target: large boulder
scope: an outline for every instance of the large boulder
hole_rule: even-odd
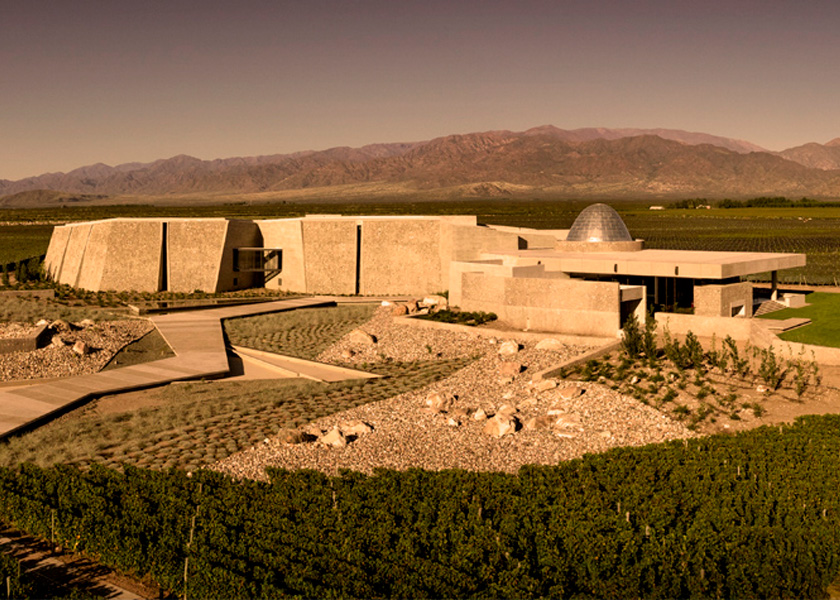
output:
[[[584,388],[575,385],[571,385],[563,388],[559,390],[559,397],[565,400],[570,400],[576,398],[580,396],[585,392]]]
[[[522,364],[518,362],[504,361],[499,364],[498,372],[501,377],[509,377],[514,378],[521,372],[522,368]]]
[[[515,417],[497,414],[488,419],[483,429],[483,433],[496,438],[500,438],[515,433],[518,427],[518,421]]]
[[[394,305],[391,309],[391,315],[396,317],[403,316],[407,315],[409,311],[407,307],[403,304]]]
[[[339,424],[339,429],[342,434],[347,437],[355,436],[356,437],[372,432],[374,428],[360,420],[352,420],[350,421],[345,421]]]
[[[520,346],[517,341],[512,340],[508,340],[500,344],[498,351],[499,354],[503,356],[512,356],[516,355],[519,351]]]
[[[335,448],[341,448],[347,446],[347,440],[343,433],[340,431],[338,427],[334,427],[319,438],[318,442],[324,445]]]
[[[448,412],[452,407],[455,401],[455,397],[450,394],[444,394],[437,392],[432,392],[427,397],[425,402],[427,410],[434,413]]]
[[[537,350],[556,351],[562,351],[566,349],[566,345],[554,338],[546,338],[537,343],[536,348]]]
[[[376,337],[360,329],[357,329],[350,332],[347,339],[352,344],[362,346],[371,346],[377,343]]]

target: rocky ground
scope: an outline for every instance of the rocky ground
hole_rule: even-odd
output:
[[[51,337],[46,347],[30,352],[18,352],[0,355],[0,381],[5,382],[11,381],[72,376],[98,372],[120,349],[151,331],[154,325],[144,320],[123,320],[117,321],[69,323],[64,321],[55,321],[50,324],[49,330]],[[0,335],[33,329],[32,325],[5,323],[0,328]]]
[[[525,464],[550,464],[619,446],[639,445],[695,436],[684,426],[649,407],[598,384],[575,384],[553,380],[535,381],[536,372],[590,349],[554,342],[517,342],[510,338],[491,339],[470,334],[417,328],[395,323],[389,309],[382,308],[361,331],[351,333],[321,355],[320,360],[365,366],[384,360],[426,360],[437,357],[476,356],[478,360],[452,376],[420,390],[325,417],[298,431],[285,431],[248,450],[229,457],[211,467],[238,477],[265,478],[265,466],[315,469],[334,474],[343,468],[369,473],[378,468],[461,469],[514,472]]]

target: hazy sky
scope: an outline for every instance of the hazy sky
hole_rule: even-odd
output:
[[[825,142],[840,135],[840,1],[657,0],[377,1],[124,0],[78,1],[2,0],[0,7],[0,178],[13,179],[100,162],[111,164],[189,154],[203,159],[278,153],[378,142],[423,140],[447,134],[499,129],[523,130],[537,125],[677,128],[745,139],[775,151],[810,141]]]

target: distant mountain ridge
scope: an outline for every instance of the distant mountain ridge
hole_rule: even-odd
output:
[[[8,196],[34,190],[55,190],[83,201],[92,197],[127,195],[145,196],[256,193],[322,189],[356,185],[388,190],[390,185],[405,190],[443,190],[462,196],[491,195],[618,196],[689,196],[806,195],[818,197],[840,197],[840,137],[824,145],[809,144],[774,154],[748,142],[700,133],[666,129],[622,129],[590,128],[567,130],[548,125],[521,132],[495,131],[441,137],[421,142],[372,144],[358,148],[343,147],[287,154],[207,160],[181,155],[148,163],[128,163],[112,167],[99,163],[64,173],[50,173],[17,181],[0,180],[0,206],[14,206],[28,196]]]

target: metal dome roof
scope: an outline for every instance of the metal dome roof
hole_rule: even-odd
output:
[[[615,242],[634,241],[621,218],[615,210],[606,204],[599,203],[586,207],[577,217],[569,231],[566,241],[583,242]]]

